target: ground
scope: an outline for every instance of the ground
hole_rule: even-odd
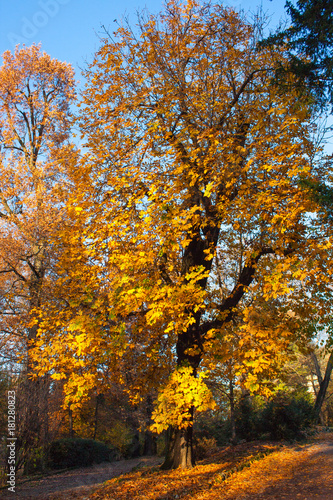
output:
[[[219,498],[231,500],[299,500],[333,500],[333,441],[325,441],[303,447],[296,447],[273,454],[254,464],[249,468],[231,477],[226,486],[225,496]]]
[[[89,467],[85,467],[49,475],[43,478],[24,482],[18,485],[16,489],[16,494],[4,490],[0,490],[0,498],[5,500],[20,498],[27,500],[46,500],[51,499],[55,495],[60,498],[79,498],[82,493],[82,498],[88,498],[87,494],[111,478],[125,474],[134,469],[147,466],[153,466],[161,463],[163,459],[156,457],[141,457],[133,459],[117,461],[111,463],[107,462]]]
[[[225,448],[198,464],[195,468],[185,471],[159,471],[157,465],[162,461],[155,457],[146,457],[85,468],[59,474],[34,482],[25,483],[18,487],[16,495],[0,492],[0,497],[5,499],[14,498],[55,500],[191,500],[333,500],[333,434],[324,433],[306,444],[289,444],[279,445],[275,443],[245,443],[232,447]]]

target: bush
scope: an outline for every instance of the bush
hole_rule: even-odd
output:
[[[109,448],[109,447],[102,443],[91,439],[62,439],[52,442],[49,449],[49,466],[55,469],[59,469],[71,467],[75,467],[88,466],[94,463],[100,463],[104,461],[112,461],[116,459],[118,455],[117,450]]]
[[[131,454],[133,447],[133,443],[136,439],[135,434],[131,428],[123,422],[119,421],[112,421],[107,430],[103,434],[103,441],[109,444],[113,448],[119,449],[121,457],[132,458]]]
[[[313,406],[309,400],[305,397],[297,397],[289,395],[285,393],[277,393],[265,406],[262,412],[259,425],[262,433],[268,433],[271,439],[276,440],[298,440],[305,437],[304,430],[313,423],[314,415]]]
[[[217,452],[219,449],[217,445],[216,440],[214,437],[208,438],[204,437],[196,440],[195,447],[194,446],[195,452],[195,457],[197,460],[201,460],[205,458],[207,458]]]
[[[252,396],[246,395],[241,397],[236,405],[235,410],[235,419],[236,433],[237,439],[245,440],[249,441],[258,438],[258,424],[260,419],[261,405],[261,399]]]
[[[37,473],[42,472],[45,470],[47,463],[47,450],[46,446],[42,447],[37,447],[31,450],[27,458],[24,462],[24,475],[28,475]]]
[[[225,415],[220,412],[215,412],[207,411],[195,415],[194,429],[195,429],[194,435],[196,440],[207,439],[214,438],[218,447],[227,445],[230,439],[230,422],[225,419]]]
[[[309,393],[302,391],[290,393],[279,391],[267,402],[261,396],[242,395],[235,406],[236,443],[243,440],[249,441],[259,439],[287,440],[291,441],[305,438],[308,433],[308,429],[314,422],[313,402]],[[211,415],[206,412],[195,419],[195,434],[198,445],[198,457],[206,453],[204,449],[210,438],[215,438],[217,446],[224,446],[230,442],[231,436],[231,425],[230,418],[215,414]]]

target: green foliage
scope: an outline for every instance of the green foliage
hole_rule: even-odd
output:
[[[104,461],[112,461],[116,459],[117,455],[116,450],[112,449],[100,442],[89,439],[76,439],[61,439],[51,443],[49,451],[49,467],[56,469],[60,469],[70,467],[75,467],[88,466],[94,463],[100,463]]]
[[[286,6],[292,21],[292,26],[287,32],[292,35],[291,45],[302,50],[307,55],[311,57],[315,69],[320,70],[327,78],[332,76],[332,58],[333,36],[333,25],[332,20],[333,8],[333,4],[331,0],[297,0],[297,7],[293,6],[292,2],[287,1]]]
[[[303,395],[295,396],[283,392],[279,392],[266,404],[261,414],[259,428],[264,433],[268,433],[271,439],[276,440],[298,440],[305,437],[304,430],[313,423],[314,415],[313,404],[310,402],[309,397]]]
[[[126,457],[124,458],[134,458],[139,457],[142,453],[141,454],[142,447],[142,443],[140,442],[140,438],[138,433],[135,433],[132,438],[130,445],[128,446],[124,456]]]
[[[225,415],[218,412],[214,412],[208,411],[201,414],[195,414],[194,428],[195,430],[194,434],[197,442],[201,441],[201,440],[213,438],[218,446],[223,446],[227,445],[230,440],[230,436],[231,432],[229,420],[225,418]]]
[[[236,441],[243,440],[249,441],[260,439],[287,440],[296,440],[301,439],[305,436],[304,431],[313,424],[314,412],[313,402],[309,393],[305,390],[290,392],[286,389],[279,391],[266,402],[262,397],[247,395],[240,397],[235,407],[235,415]],[[206,439],[213,438],[219,446],[223,446],[230,442],[231,434],[231,423],[229,418],[206,418],[196,422],[196,431],[197,439],[200,444],[199,449]]]
[[[103,433],[103,440],[114,448],[117,448],[122,456],[129,456],[131,446],[134,436],[133,430],[127,425],[123,421],[117,420],[112,422],[108,429]]]
[[[291,26],[285,30],[278,32],[262,42],[262,46],[273,44],[285,44],[290,52],[290,68],[283,68],[281,82],[283,81],[283,75],[286,70],[294,73],[298,80],[298,84],[305,85],[315,98],[316,102],[322,107],[333,103],[332,83],[333,75],[333,64],[332,60],[333,50],[333,2],[329,0],[298,0],[295,7],[290,0],[286,1],[286,8],[291,20]]]
[[[29,475],[45,471],[47,462],[47,450],[45,446],[37,446],[32,450],[31,450],[28,457],[24,463],[24,475]]]
[[[324,215],[324,218],[331,222],[333,221],[333,189],[329,186],[324,183],[307,179],[301,179],[300,186],[305,189],[308,193],[311,199],[315,201],[321,208]]]
[[[236,433],[237,439],[241,439],[250,440],[258,438],[259,431],[260,411],[262,405],[262,401],[258,396],[257,398],[246,395],[246,396],[240,398],[236,406],[235,411],[235,415]]]

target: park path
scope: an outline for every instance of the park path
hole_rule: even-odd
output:
[[[162,458],[152,457],[140,457],[135,459],[123,460],[110,463],[106,462],[88,467],[85,467],[47,476],[41,479],[22,483],[17,486],[15,494],[5,490],[0,491],[0,500],[14,500],[18,499],[31,500],[47,500],[55,498],[62,498],[68,500],[74,498],[84,498],[89,499],[89,493],[108,480],[112,478],[131,471],[136,468],[157,465],[162,462]]]

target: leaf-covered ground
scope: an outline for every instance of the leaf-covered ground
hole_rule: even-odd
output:
[[[57,500],[73,499],[88,500],[244,500],[313,500],[326,500],[333,499],[333,434],[325,434],[318,437],[308,444],[280,445],[269,443],[246,443],[233,447],[226,448],[202,462],[191,470],[160,471],[157,467],[143,467],[112,479],[94,489],[84,490],[80,489],[50,494],[38,498]]]
[[[150,470],[133,473],[112,480],[104,487],[90,496],[91,500],[208,500],[235,500],[248,499],[257,500],[261,499],[292,500],[299,498],[303,500],[317,499],[326,500],[333,498],[333,442],[327,441],[304,446],[285,446],[275,451],[269,445],[256,448],[252,445],[234,450],[234,457],[231,449],[213,456],[207,463],[199,465],[190,471],[155,472]]]

